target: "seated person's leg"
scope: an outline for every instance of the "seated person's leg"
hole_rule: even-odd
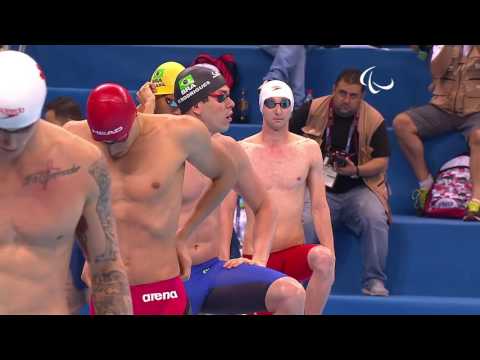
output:
[[[459,121],[458,117],[441,110],[435,106],[428,104],[420,107],[413,108],[396,116],[393,123],[394,128],[400,145],[405,155],[411,166],[416,177],[419,182],[419,189],[415,198],[415,206],[420,212],[423,210],[428,191],[433,183],[433,178],[429,171],[425,160],[423,140],[428,138],[432,138],[446,133],[455,131]]]
[[[388,295],[388,291],[384,288],[384,284],[387,278],[385,272],[388,249],[388,238],[389,226],[387,220],[387,216],[384,208],[375,194],[365,186],[359,186],[349,191],[348,204],[344,209],[344,224],[356,234],[360,239],[363,264],[362,282],[364,287],[362,291],[371,295]]]
[[[268,73],[264,76],[263,80],[266,81],[275,80],[279,80],[284,82],[290,85],[290,75],[292,71],[298,64],[302,57],[305,57],[305,47],[302,45],[280,45],[277,50],[274,58]]]
[[[464,220],[471,221],[480,221],[480,113],[476,113],[471,115],[470,115],[460,127],[459,130],[462,130],[464,135],[468,142],[470,150],[470,171],[472,186],[472,199],[467,205],[467,212]]]
[[[321,245],[309,245],[296,246],[286,250],[284,260],[284,265],[282,271],[301,282],[308,280],[306,292],[305,314],[321,314],[327,302],[334,279],[334,263],[332,255],[329,249]]]
[[[201,308],[201,312],[216,314],[234,314],[249,313],[266,310],[278,314],[304,314],[305,293],[300,283],[274,270],[254,265],[242,264],[234,268],[227,269],[223,267],[224,261],[218,260],[208,273],[210,289]]]

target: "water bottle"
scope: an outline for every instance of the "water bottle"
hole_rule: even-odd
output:
[[[249,106],[248,101],[246,97],[246,90],[242,88],[239,101],[239,111],[238,122],[241,123],[248,123],[248,108]]]
[[[234,229],[238,239],[239,243],[240,253],[242,253],[244,237],[246,228],[247,218],[244,200],[240,195],[237,199],[237,204],[234,215]]]

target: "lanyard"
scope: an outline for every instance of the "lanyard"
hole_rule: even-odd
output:
[[[333,101],[331,100],[329,104],[328,115],[328,120],[326,132],[326,150],[328,154],[331,150],[332,142],[332,133],[331,129],[333,126],[334,119],[333,110]],[[345,151],[347,154],[350,153],[350,149],[353,136],[355,130],[359,121],[359,111],[355,115],[354,119],[350,127],[346,146]]]

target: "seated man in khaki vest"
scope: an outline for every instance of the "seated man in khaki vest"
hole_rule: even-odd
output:
[[[360,82],[361,72],[355,69],[346,69],[338,76],[331,95],[318,98],[306,103],[293,114],[290,124],[291,131],[315,139],[320,145],[324,159],[325,167],[324,172],[328,203],[334,228],[343,224],[360,238],[363,263],[362,281],[363,285],[362,292],[367,295],[388,296],[389,292],[385,287],[386,276],[385,271],[388,248],[388,232],[391,219],[391,213],[388,203],[388,194],[385,178],[390,153],[386,128],[382,115],[363,99],[364,89]],[[319,241],[311,230],[310,201],[307,193],[304,212],[304,223],[307,242]]]
[[[466,214],[463,220],[472,221],[480,221],[480,45],[434,45],[432,53],[431,68],[433,81],[432,88],[433,95],[429,104],[411,109],[396,116],[393,125],[400,144],[419,182],[415,205],[419,212],[423,210],[428,192],[433,183],[433,179],[427,167],[424,157],[424,148],[422,140],[455,131],[461,131],[468,142],[471,154],[470,167],[473,186],[472,200],[467,204]]]

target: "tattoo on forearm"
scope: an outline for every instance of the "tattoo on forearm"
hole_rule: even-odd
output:
[[[92,290],[93,302],[95,309],[95,313],[101,315],[114,315],[131,313],[132,307],[130,291],[126,275],[120,271],[116,270],[112,271],[101,273],[93,277]]]
[[[47,160],[47,166],[46,170],[39,171],[35,173],[28,175],[24,178],[24,186],[32,184],[37,184],[37,183],[42,185],[44,190],[47,188],[49,181],[55,179],[59,177],[71,175],[79,171],[80,167],[74,164],[68,169],[62,170],[53,166],[53,160]]]
[[[75,233],[80,246],[84,253],[87,260],[91,260],[90,259],[87,246],[88,240],[87,234],[88,226],[87,222],[84,216],[82,216],[77,226]]]
[[[99,196],[96,207],[96,211],[105,235],[105,251],[94,259],[95,262],[108,261],[113,261],[117,259],[118,255],[118,250],[113,231],[113,218],[111,206],[110,188],[111,182],[107,167],[103,160],[98,160],[89,167],[89,173],[94,179],[99,189]]]

